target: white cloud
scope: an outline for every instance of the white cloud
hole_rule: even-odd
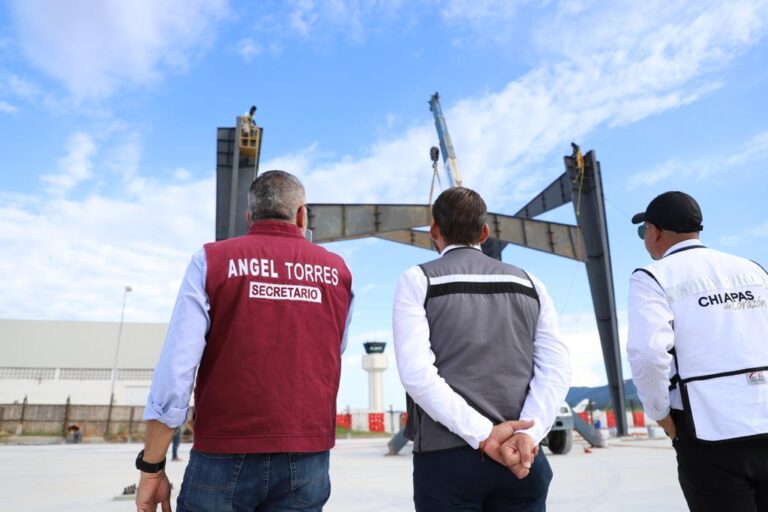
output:
[[[693,162],[686,164],[676,159],[672,159],[659,165],[649,170],[644,170],[636,174],[630,178],[628,188],[632,190],[642,186],[652,186],[661,181],[674,175],[681,173],[689,174],[693,172],[692,168],[696,166]]]
[[[586,62],[593,59],[595,55],[608,54],[631,73],[638,59],[653,55],[652,64],[668,70],[666,74],[652,73],[640,86],[657,87],[659,83],[678,81],[686,76],[701,73],[721,61],[726,61],[744,46],[752,44],[765,31],[766,15],[766,0],[735,0],[726,4],[715,0],[703,0],[696,2],[670,2],[663,0],[650,0],[640,3],[629,0],[620,0],[608,3],[597,0],[586,0],[577,2],[561,2],[556,4],[555,13],[536,29],[538,45],[553,54],[565,57],[569,60]],[[689,52],[693,58],[687,61],[677,60],[675,54],[681,51]],[[716,48],[711,48],[712,40],[721,42]],[[675,60],[675,68],[668,67],[670,60]],[[707,53],[707,58],[702,60],[701,53]]]
[[[183,168],[177,168],[173,173],[174,178],[177,180],[182,181],[186,181],[190,179],[191,175],[191,173],[187,170]]]
[[[294,7],[289,16],[291,28],[296,31],[299,35],[305,37],[309,34],[312,27],[319,18],[314,1],[310,0],[300,0],[294,3]]]
[[[403,18],[394,18],[404,3],[402,0],[391,0],[384,2],[373,0],[292,0],[285,3],[287,10],[285,14],[287,21],[287,29],[301,38],[306,39],[327,38],[337,34],[354,41],[360,41],[366,38],[366,30],[379,27],[383,22],[397,19],[399,24],[403,22]],[[278,25],[285,25],[280,19]]]
[[[637,12],[625,10],[627,30],[633,37],[618,37],[616,26],[624,26],[618,16],[608,17],[613,27],[592,31],[583,47],[592,52],[533,69],[497,92],[452,102],[443,97],[443,106],[457,152],[465,183],[476,188],[488,198],[490,205],[516,201],[561,172],[559,159],[547,177],[546,171],[532,175],[530,168],[541,168],[542,159],[558,148],[567,149],[569,141],[581,139],[599,127],[626,124],[690,103],[722,85],[722,79],[714,73],[749,48],[764,34],[768,25],[768,13],[756,9],[757,4],[744,1],[725,5],[716,4],[672,12],[667,22],[639,20]],[[329,160],[312,151],[305,151],[294,169],[306,180],[313,201],[356,201],[424,202],[428,195],[430,175],[426,149],[435,143],[434,129],[426,111],[424,123],[406,130],[400,137],[377,141],[362,157],[345,156]],[[554,25],[560,32],[553,32],[552,39],[577,45],[579,38],[584,38],[583,23],[571,24]],[[667,168],[656,169],[647,179],[658,181],[676,170],[671,163]]]
[[[461,48],[470,42],[474,44],[489,42],[506,46],[514,36],[518,36],[529,29],[530,16],[522,16],[520,12],[526,9],[531,9],[535,6],[546,6],[549,0],[445,0],[438,2],[432,0],[425,2],[429,8],[428,12],[435,10],[439,11],[440,18],[452,32],[462,37],[452,37],[450,44],[455,48]],[[432,23],[432,15],[423,20],[428,23]]]
[[[108,162],[105,164],[106,168],[120,176],[127,182],[137,175],[139,171],[139,166],[143,149],[141,138],[137,132],[118,130],[119,140],[108,152],[110,156]]]
[[[126,310],[126,321],[167,321],[185,267],[191,254],[213,237],[215,181],[210,178],[181,185],[149,182],[138,195],[111,197],[95,194],[78,201],[52,197],[44,199],[18,198],[0,196],[0,245],[6,255],[0,262],[0,278],[6,291],[0,298],[2,317],[116,321],[125,284],[134,286]]]
[[[62,2],[51,0],[17,0],[12,3],[11,11],[18,31],[20,48],[32,64],[54,79],[61,81],[76,98],[100,98],[108,96],[121,86],[150,83],[159,79],[165,71],[185,69],[193,52],[205,46],[210,41],[213,22],[224,16],[227,10],[226,0],[171,0],[160,2],[148,0],[90,2],[85,0]]]
[[[96,146],[91,136],[85,133],[79,132],[70,137],[67,144],[67,155],[58,161],[58,172],[54,174],[46,174],[41,177],[47,183],[49,192],[56,195],[65,193],[82,182],[93,176],[93,166],[91,160],[96,152]]]
[[[4,89],[15,96],[25,100],[31,100],[41,95],[40,88],[29,81],[13,73],[7,75],[4,81],[3,89]]]
[[[508,21],[514,17],[524,5],[537,2],[534,0],[513,1],[507,0],[448,0],[440,3],[440,14],[442,18],[451,22],[456,21],[466,22],[467,20],[485,23],[491,20],[504,20]]]
[[[729,235],[723,236],[716,240],[717,246],[724,247],[734,247],[738,245],[742,242],[743,237],[738,235]]]
[[[237,49],[238,47],[238,52],[245,61],[249,62],[255,58],[263,53],[263,47],[250,38],[244,38],[238,42]]]
[[[4,101],[0,100],[0,112],[5,113],[14,113],[18,111],[17,107],[11,104]]]
[[[748,230],[747,233],[748,235],[753,236],[768,237],[768,221],[766,221],[761,224],[755,227]]]
[[[755,135],[743,143],[732,153],[725,159],[724,164],[728,166],[734,166],[752,162],[764,161],[768,159],[768,130]]]
[[[761,222],[760,224],[759,221],[743,229],[739,233],[719,237],[716,241],[718,246],[733,247],[743,244],[745,241],[749,242],[754,240],[756,238],[768,237],[768,220]]]
[[[629,179],[628,186],[630,190],[645,186],[652,186],[671,177],[694,179],[700,180],[705,179],[718,172],[724,172],[735,167],[768,160],[768,131],[763,131],[752,136],[729,151],[721,149],[714,153],[695,159],[683,161],[676,159],[671,159],[650,169],[640,171]],[[732,245],[735,239],[731,238],[722,240]]]
[[[0,66],[0,95],[14,100],[14,107],[19,104],[26,104],[25,107],[30,107],[36,109],[42,108],[47,111],[63,112],[72,110],[73,102],[71,98],[63,98],[50,89],[45,89],[29,79],[4,69]]]

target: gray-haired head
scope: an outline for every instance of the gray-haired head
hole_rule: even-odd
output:
[[[287,172],[280,170],[270,170],[258,176],[251,185],[248,196],[248,205],[251,215],[251,222],[265,219],[295,221],[297,211],[304,205],[306,200],[304,187],[298,178]]]

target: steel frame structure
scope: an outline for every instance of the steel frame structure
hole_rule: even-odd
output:
[[[484,253],[499,260],[506,244],[513,244],[585,263],[611,396],[615,411],[617,434],[628,435],[614,289],[600,165],[593,150],[583,156],[575,143],[573,154],[564,158],[565,172],[512,216],[489,212],[487,221],[491,230],[491,239],[483,245]],[[431,250],[433,246],[428,233],[422,229],[431,223],[431,204],[311,204],[309,220],[314,242],[323,243],[373,237]],[[217,185],[216,240],[243,234],[246,230],[244,214],[247,204],[247,190],[258,172],[258,159],[247,159],[237,153],[237,128],[219,128],[217,140]],[[460,184],[461,180],[456,159],[436,92],[430,101],[450,183]],[[539,220],[534,217],[571,202],[577,219],[575,225]]]

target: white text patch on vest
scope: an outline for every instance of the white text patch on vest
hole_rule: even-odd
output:
[[[310,286],[290,285],[257,282],[251,281],[249,289],[249,298],[276,300],[284,300],[301,301],[318,303],[322,303],[322,293],[319,288]]]
[[[242,276],[246,275],[277,278],[279,277],[275,270],[275,264],[273,260],[264,258],[260,259],[252,258],[240,258],[236,260],[230,258],[228,268],[228,278]]]

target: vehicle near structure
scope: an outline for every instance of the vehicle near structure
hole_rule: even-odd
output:
[[[541,444],[548,447],[553,454],[566,454],[572,449],[574,423],[572,410],[567,402],[563,402],[559,409],[557,418],[550,431]]]

